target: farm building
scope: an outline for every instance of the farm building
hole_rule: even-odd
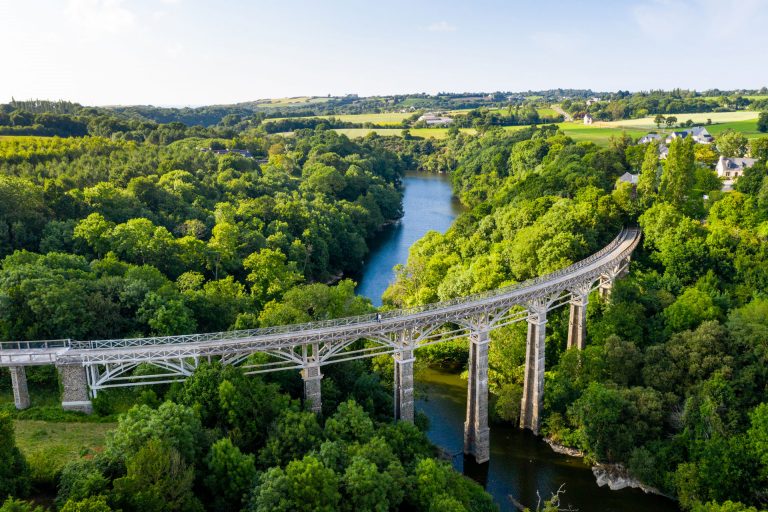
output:
[[[584,115],[583,122],[585,125],[589,125],[593,124],[593,117],[589,114],[588,113]]]
[[[448,125],[452,123],[453,119],[449,117],[441,116],[437,114],[433,113],[426,113],[419,117],[417,121],[423,121],[429,126],[437,126]]]

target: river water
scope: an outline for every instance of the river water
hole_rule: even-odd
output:
[[[565,492],[561,499],[561,508],[570,508],[584,512],[638,512],[642,511],[671,512],[679,510],[673,501],[632,489],[616,491],[598,487],[590,468],[579,459],[558,454],[539,438],[509,425],[491,425],[491,454],[489,463],[481,465],[463,457],[463,426],[466,404],[466,383],[458,375],[433,369],[423,369],[416,373],[416,409],[426,414],[430,421],[429,439],[453,456],[453,466],[482,484],[504,511],[516,510],[508,499],[510,495],[524,505],[536,509],[537,490],[544,500],[562,485]],[[400,223],[388,228],[374,246],[365,267],[357,292],[370,298],[377,305],[381,305],[381,295],[394,278],[393,266],[406,263],[410,246],[430,230],[445,232],[462,209],[452,196],[450,181],[445,175],[414,174],[405,176],[404,216]]]
[[[386,228],[373,245],[357,288],[357,293],[371,299],[374,305],[380,306],[382,294],[394,279],[393,267],[398,264],[406,264],[409,248],[430,230],[445,232],[462,209],[461,205],[452,195],[451,183],[446,175],[413,172],[406,174],[403,181],[405,186],[403,201],[404,215],[399,223]]]

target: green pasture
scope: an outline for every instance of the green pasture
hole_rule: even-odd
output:
[[[683,123],[690,119],[696,124],[701,125],[706,125],[708,119],[714,124],[740,122],[752,120],[756,120],[759,116],[759,112],[749,111],[737,111],[735,112],[683,113],[677,114],[669,114],[664,117],[676,117],[678,123]],[[655,115],[642,118],[607,122],[596,122],[591,126],[610,127],[622,127],[642,129],[656,129],[656,125],[654,121]]]
[[[558,124],[561,130],[568,136],[577,141],[590,141],[602,146],[608,146],[611,136],[621,136],[624,132],[631,137],[636,138],[646,134],[648,130],[620,127],[608,127],[589,125],[585,125],[580,122],[564,122]]]
[[[276,107],[285,106],[292,106],[316,103],[323,103],[328,102],[331,98],[323,97],[308,97],[303,97],[280,98],[261,100],[256,102],[261,106],[272,106]]]
[[[105,445],[107,432],[116,428],[116,423],[84,423],[52,422],[32,420],[14,420],[16,443],[26,458],[31,468],[33,482],[55,482],[56,476],[63,466],[69,461],[101,451]]]
[[[334,130],[338,133],[344,134],[351,138],[363,137],[373,132],[383,136],[401,136],[403,128],[341,128]],[[447,138],[448,128],[415,128],[409,130],[412,135],[417,137],[441,139]],[[460,128],[461,133],[475,134],[477,130],[470,128]]]
[[[584,125],[581,121],[557,123],[565,134],[578,141],[590,141],[602,146],[608,146],[611,136],[620,136],[623,132],[633,138],[638,138],[646,134],[650,131],[657,131],[664,133],[680,129],[676,128],[659,130],[653,122],[653,117],[639,119],[608,122],[599,122],[592,125]],[[749,138],[753,138],[766,135],[757,131],[757,112],[740,111],[738,112],[726,112],[691,114],[677,114],[678,122],[691,119],[698,124],[705,125],[707,119],[711,119],[713,124],[706,126],[709,132],[715,136],[729,129],[740,132]],[[401,136],[402,128],[380,128],[376,129],[362,128],[336,129],[337,132],[345,134],[351,138],[362,137],[373,131],[383,136]],[[441,139],[447,137],[447,128],[421,128],[409,130],[411,134],[419,137]],[[514,131],[526,128],[526,126],[506,126],[505,130]],[[475,134],[476,130],[469,128],[461,128],[462,133]]]

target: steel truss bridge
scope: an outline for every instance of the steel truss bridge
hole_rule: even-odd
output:
[[[412,422],[414,413],[413,390],[414,351],[418,348],[461,338],[470,340],[469,374],[465,444],[465,453],[473,455],[479,463],[489,458],[488,416],[488,347],[491,331],[520,321],[528,321],[525,374],[520,426],[538,433],[543,397],[545,357],[544,346],[547,312],[567,304],[570,308],[568,347],[584,348],[586,328],[586,310],[589,294],[596,289],[603,298],[609,297],[613,282],[627,271],[631,255],[639,242],[641,234],[638,228],[625,228],[604,248],[583,260],[561,270],[517,284],[486,292],[417,307],[325,321],[248,330],[141,338],[81,341],[68,339],[63,340],[0,342],[0,366],[10,367],[16,406],[22,408],[30,406],[24,367],[34,365],[57,365],[63,385],[63,408],[91,412],[91,399],[100,390],[113,387],[159,384],[182,380],[191,375],[201,361],[219,361],[223,364],[238,365],[248,374],[298,369],[304,379],[305,401],[311,410],[320,412],[322,367],[333,363],[390,354],[395,361],[395,418]]]

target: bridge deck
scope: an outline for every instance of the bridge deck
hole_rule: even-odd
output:
[[[402,329],[461,320],[491,309],[508,309],[516,305],[525,305],[531,300],[568,290],[573,286],[598,279],[601,274],[629,256],[639,241],[640,231],[636,227],[622,230],[614,240],[600,251],[577,263],[547,275],[504,288],[451,300],[408,309],[384,312],[378,320],[375,314],[333,320],[240,331],[143,338],[87,341],[57,340],[50,342],[0,342],[0,366],[53,364],[60,360],[72,363],[103,360],[108,362],[130,358],[141,360],[216,355],[244,351],[275,350],[287,347],[333,340],[355,339],[363,337],[385,337]]]

